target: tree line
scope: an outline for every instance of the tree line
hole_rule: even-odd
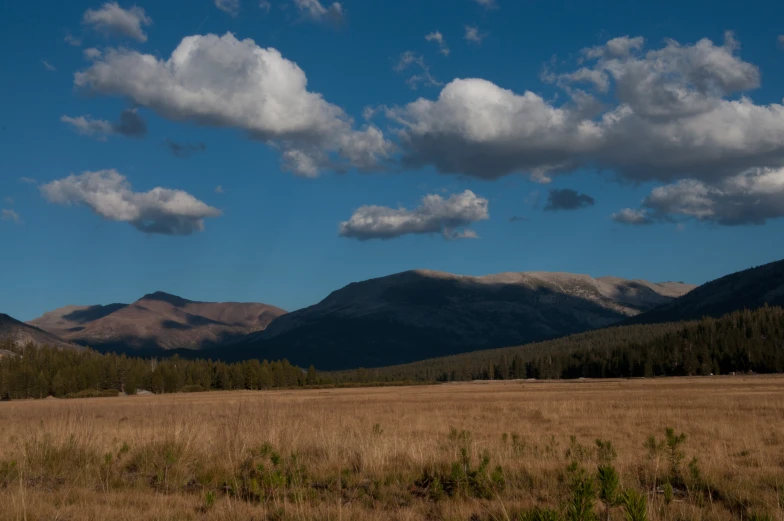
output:
[[[176,356],[165,359],[145,359],[110,353],[102,354],[90,349],[72,350],[41,347],[32,344],[18,345],[10,340],[0,342],[0,353],[5,352],[0,358],[0,399],[10,399],[81,396],[104,392],[134,394],[139,390],[161,393],[216,390],[291,388],[317,384],[320,378],[312,366],[306,371],[286,361],[249,360],[231,364],[210,360],[186,360]]]

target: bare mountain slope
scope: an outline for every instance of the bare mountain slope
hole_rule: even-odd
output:
[[[85,324],[99,319],[127,306],[127,304],[112,304],[108,305],[78,306],[73,305],[60,308],[46,313],[40,317],[28,322],[31,325],[61,337],[74,336],[80,331],[84,329]]]
[[[156,292],[145,296],[130,305],[118,304],[106,306],[75,307],[71,306],[50,312],[30,322],[59,331],[68,340],[100,349],[109,349],[117,351],[148,351],[176,349],[200,349],[221,344],[263,329],[275,318],[286,312],[276,307],[258,303],[213,303],[192,301],[162,292]]]
[[[586,275],[541,272],[509,273],[479,277],[462,276],[426,270],[416,270],[351,284],[334,292],[318,304],[277,318],[265,331],[254,334],[236,344],[231,355],[235,358],[256,357],[285,357],[297,364],[314,364],[321,369],[383,366],[480,349],[495,348],[551,338],[610,325],[667,302],[691,290],[694,286],[676,283],[655,284],[644,281],[608,277],[596,279]]]
[[[773,306],[784,306],[784,260],[782,260],[731,274],[709,282],[697,288],[693,291],[665,305],[630,319],[628,323],[653,323],[697,319],[706,316],[718,317],[736,310],[758,308],[766,304]]]
[[[5,314],[0,313],[0,340],[4,340],[9,339],[18,344],[24,344],[31,343],[64,349],[81,349],[81,347],[75,344],[67,342],[58,337],[40,329],[17,320]]]

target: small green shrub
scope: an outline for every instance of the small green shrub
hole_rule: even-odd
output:
[[[570,475],[569,486],[570,497],[568,503],[566,511],[566,517],[567,521],[592,521],[596,520],[595,508],[596,496],[596,491],[594,481],[575,461],[568,467],[567,471]]]
[[[605,506],[605,520],[610,521],[610,516],[611,508],[618,504],[618,491],[620,484],[618,474],[614,467],[608,464],[599,466],[597,475],[599,484],[599,498]]]
[[[205,493],[203,505],[203,509],[206,511],[210,510],[214,506],[216,499],[216,495],[214,491],[209,491],[209,490]]]
[[[296,454],[291,454],[288,458],[284,457],[269,444],[265,443],[257,449],[252,449],[242,464],[236,481],[239,485],[239,490],[234,491],[242,498],[251,501],[259,501],[269,498],[274,498],[289,492],[295,493],[308,486],[308,478],[305,466],[300,464]]]
[[[665,504],[668,505],[673,501],[674,495],[674,491],[671,484],[668,480],[663,487],[663,491]]]
[[[617,452],[613,446],[611,441],[607,441],[599,439],[595,439],[595,443],[597,447],[597,458],[600,464],[604,465],[608,465],[612,463],[617,457]]]
[[[667,449],[667,456],[670,469],[670,478],[677,481],[680,477],[680,466],[685,457],[685,453],[681,449],[681,445],[686,441],[686,435],[683,433],[676,435],[674,429],[668,426],[665,431],[665,442]]]
[[[633,489],[629,489],[624,492],[622,500],[624,508],[624,513],[626,521],[647,521],[647,497],[643,494]]]
[[[571,461],[584,462],[592,456],[592,449],[579,443],[576,436],[570,436],[570,444],[565,453],[565,458]]]

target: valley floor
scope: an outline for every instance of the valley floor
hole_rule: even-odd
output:
[[[566,512],[574,500],[574,482],[595,476],[598,464],[611,461],[620,476],[620,489],[634,489],[647,498],[647,518],[655,520],[703,519],[784,519],[784,377],[721,377],[553,382],[482,382],[410,387],[249,392],[220,392],[67,400],[0,402],[0,521],[46,519],[73,520],[488,520],[531,519],[536,508]],[[667,426],[688,437],[672,451],[662,444]],[[597,446],[596,439],[611,441],[618,458]],[[610,519],[624,519],[624,506],[612,506]],[[604,508],[598,500],[592,510],[604,519]]]

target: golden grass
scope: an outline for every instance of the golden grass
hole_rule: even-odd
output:
[[[538,505],[561,509],[568,495],[564,477],[571,435],[588,450],[580,464],[593,473],[597,464],[594,439],[611,440],[619,455],[615,462],[623,486],[645,491],[649,497],[649,519],[747,519],[751,513],[764,513],[784,521],[784,377],[733,377],[563,382],[507,382],[385,388],[206,393],[69,400],[0,402],[0,520],[197,520],[426,520],[513,519],[516,513]],[[434,500],[416,483],[426,471],[447,470],[460,456],[460,443],[449,437],[450,427],[471,432],[469,449],[475,463],[486,450],[493,468],[501,465],[507,485],[486,499],[464,496]],[[643,444],[651,433],[661,440],[667,425],[687,434],[686,461],[696,456],[705,486],[666,505],[654,482],[667,474],[664,456],[650,458]],[[262,455],[251,461],[249,454],[267,442],[286,459],[293,452],[306,473],[297,482],[250,497],[239,494],[243,475],[260,462],[273,467]],[[623,519],[623,509],[615,508],[612,519]]]

